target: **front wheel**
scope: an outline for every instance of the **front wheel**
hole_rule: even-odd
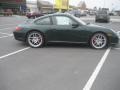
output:
[[[34,32],[30,32],[27,36],[27,42],[31,47],[36,48],[37,48],[42,46],[44,42],[43,35],[40,33],[36,31],[32,31]]]
[[[106,35],[102,33],[97,33],[93,35],[90,41],[90,45],[94,48],[97,49],[101,49],[106,47],[107,45],[108,40],[107,39]]]

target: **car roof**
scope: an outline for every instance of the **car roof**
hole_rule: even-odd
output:
[[[68,13],[53,13],[55,14],[50,14],[39,17],[35,19],[34,19],[32,23],[36,22],[35,21],[40,19],[49,17],[54,16],[65,16],[69,17],[73,19],[77,22],[82,25],[87,25],[80,22],[82,21],[78,21],[78,19],[77,19],[72,15]]]
[[[53,14],[48,14],[35,19],[35,20],[47,17],[56,16],[73,16],[67,13],[55,13]]]

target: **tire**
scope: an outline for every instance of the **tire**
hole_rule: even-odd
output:
[[[91,37],[90,42],[90,44],[92,48],[98,49],[102,49],[107,47],[108,40],[106,35],[102,33],[96,33]]]
[[[26,39],[28,45],[33,48],[38,48],[43,46],[44,42],[44,40],[43,36],[40,32],[36,31],[31,31],[33,32],[28,33],[27,37],[27,41]]]

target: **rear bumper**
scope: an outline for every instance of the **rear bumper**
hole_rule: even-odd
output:
[[[26,40],[25,37],[25,33],[19,32],[14,31],[13,34],[14,34],[14,38],[19,41],[25,41]]]

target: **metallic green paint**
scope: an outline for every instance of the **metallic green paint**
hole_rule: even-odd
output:
[[[53,17],[57,15],[60,15],[69,17],[77,22],[79,26],[77,27],[73,27],[72,25],[66,26],[68,25],[53,25],[51,22],[51,25],[39,25],[35,24],[36,19],[32,21],[30,22],[32,23],[25,23],[18,26],[18,27],[22,27],[23,29],[19,31],[14,31],[14,36],[16,40],[25,41],[26,39],[27,34],[32,31],[38,31],[44,35],[46,43],[49,42],[63,41],[64,42],[79,42],[83,43],[84,42],[89,43],[89,41],[93,34],[97,33],[98,32],[104,33],[107,37],[109,42],[109,44],[117,44],[119,40],[118,37],[115,32],[110,29],[108,29],[104,27],[99,26],[91,24],[85,25],[83,25],[76,20],[73,16],[66,14],[53,14],[49,15],[43,16],[37,19],[39,19],[49,17],[52,19],[51,17]]]

